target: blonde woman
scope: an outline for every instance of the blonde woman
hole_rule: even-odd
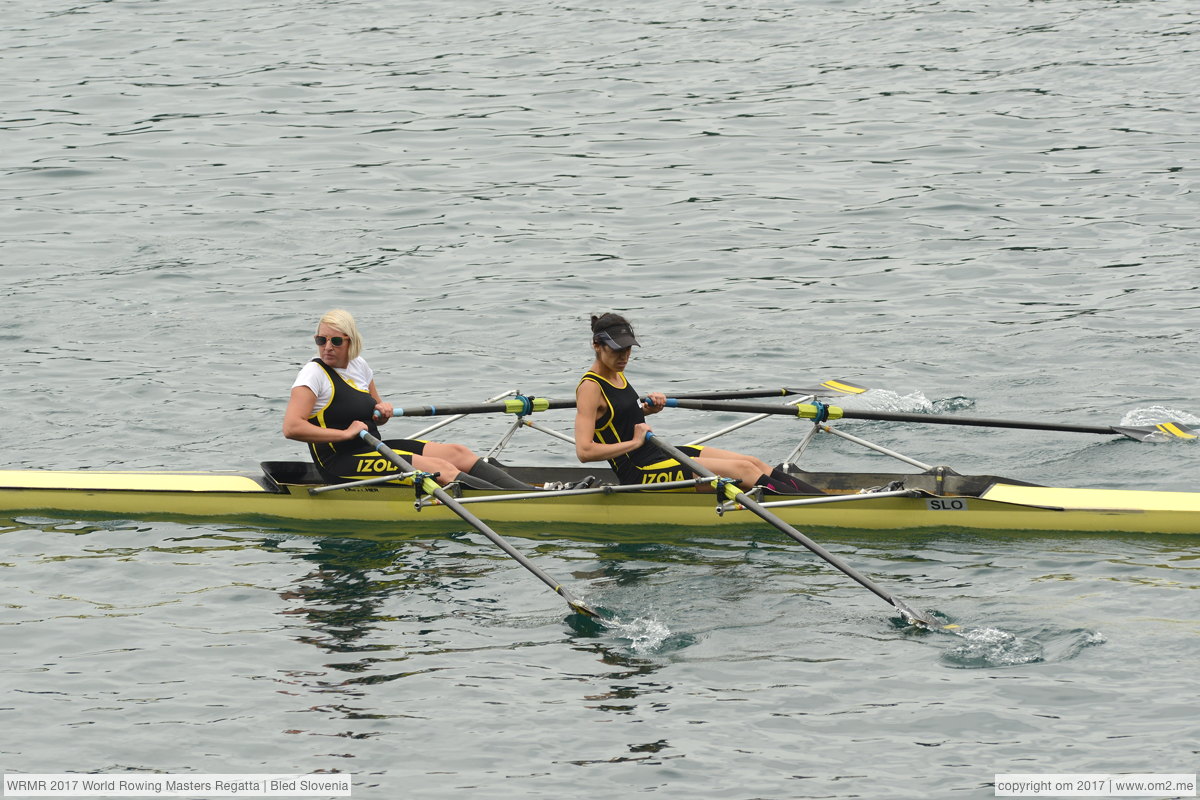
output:
[[[320,317],[314,338],[318,356],[303,366],[293,383],[283,423],[283,435],[289,439],[307,443],[314,463],[325,480],[336,482],[363,479],[398,472],[397,468],[363,441],[358,434],[364,430],[381,439],[377,426],[386,424],[393,414],[393,406],[381,398],[370,366],[362,356],[363,339],[350,312],[336,308]],[[419,470],[436,474],[441,485],[456,481],[474,488],[533,488],[481,459],[465,445],[406,439],[392,439],[384,442]]]

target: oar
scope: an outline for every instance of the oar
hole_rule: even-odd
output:
[[[507,413],[523,415],[551,409],[574,408],[577,402],[573,399],[552,400],[546,398],[518,395],[500,402],[473,404],[426,405],[406,408],[394,408],[393,417],[432,416],[489,413]]]
[[[666,406],[711,411],[722,411],[795,416],[806,419],[833,420],[842,418],[951,425],[1088,433],[1106,435],[1118,434],[1140,441],[1146,441],[1152,438],[1197,439],[1198,433],[1180,422],[1166,422],[1151,426],[1097,426],[1032,422],[1011,420],[964,417],[948,415],[907,413],[843,409],[839,407],[820,404],[804,404],[796,406],[783,406],[764,403],[755,403],[667,398]]]
[[[726,400],[796,395],[828,396],[833,395],[855,395],[868,391],[868,387],[864,387],[840,380],[828,380],[821,383],[819,387],[805,388],[788,388],[749,390],[740,390],[720,392],[701,392],[676,394],[675,398],[718,400]]]
[[[552,399],[518,394],[513,397],[499,402],[489,402],[473,404],[437,404],[393,409],[393,417],[406,417],[477,414],[484,413],[505,413],[523,415],[554,409],[575,408],[576,399]],[[827,396],[831,394],[859,394],[869,390],[846,381],[826,380],[817,388],[788,388],[690,393],[676,395],[681,398],[714,400],[799,395]]]
[[[647,434],[647,438],[680,463],[698,475],[714,479],[727,498],[740,504],[783,533],[800,543],[830,564],[896,608],[909,622],[929,628],[945,629],[958,626],[945,625],[918,613],[894,595],[877,585],[755,501],[737,488],[734,482],[721,482],[716,474],[651,432]]]
[[[481,520],[473,514],[441,488],[429,474],[419,473],[413,479],[422,481],[422,487],[450,509],[457,515],[484,535],[496,545],[565,599],[570,608],[576,612],[589,617],[600,618],[598,613],[571,595],[569,591],[531,562]],[[364,430],[358,435],[403,472],[413,472],[413,467],[409,462],[368,432]]]

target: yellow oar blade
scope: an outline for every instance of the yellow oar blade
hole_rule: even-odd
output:
[[[1197,434],[1179,423],[1169,423],[1158,424],[1156,427],[1159,431],[1170,436],[1183,439],[1194,439],[1198,438]]]
[[[1148,426],[1115,426],[1110,430],[1142,442],[1152,442],[1178,440],[1193,440],[1199,438],[1197,432],[1187,426],[1177,422],[1166,422]]]
[[[822,381],[821,386],[831,391],[842,394],[860,394],[868,391],[868,388],[855,385],[845,381],[835,380]]]

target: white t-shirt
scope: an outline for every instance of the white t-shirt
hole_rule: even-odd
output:
[[[310,415],[315,415],[331,402],[333,394],[332,383],[324,368],[310,360],[300,370],[291,388],[304,386],[312,390],[316,395],[316,401]],[[334,369],[349,385],[367,392],[373,379],[373,371],[362,357],[357,357],[349,362],[346,369]]]

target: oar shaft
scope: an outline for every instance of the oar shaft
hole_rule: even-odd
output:
[[[574,408],[576,403],[575,399],[564,399],[558,400],[536,397],[517,396],[500,402],[476,404],[462,404],[428,405],[394,409],[393,416],[398,417],[457,415],[488,413],[504,413],[524,415],[551,409]]]
[[[394,409],[393,416],[400,417],[459,415],[487,413],[505,413],[526,415],[535,412],[553,409],[574,408],[576,404],[575,399],[551,399],[539,397],[529,397],[519,395],[499,402],[489,402],[474,404],[436,404]],[[687,393],[676,396],[680,398],[712,400],[771,397],[795,395],[857,394],[868,390],[847,382],[830,380],[815,388],[785,388]]]
[[[461,414],[457,415],[453,415],[433,423],[420,430],[405,437],[412,439],[421,439],[430,433],[464,418],[466,415]],[[510,390],[487,399],[482,403],[494,403],[517,394],[516,390]]]
[[[1022,421],[952,416],[945,415],[844,409],[836,406],[823,406],[828,419],[835,420],[840,418],[985,427],[993,427],[1105,434],[1121,433],[1112,427],[1041,423]],[[715,401],[668,398],[666,406],[709,411],[725,411],[793,416],[806,419],[816,419],[821,413],[821,407],[814,404],[802,404],[795,406],[783,406],[766,403],[754,403],[734,401]]]
[[[798,542],[858,583],[897,609],[909,620],[932,626],[937,625],[919,615],[898,598],[875,583],[836,556],[759,504],[743,492],[735,489],[730,485],[727,490],[733,500],[752,512],[781,532]],[[709,478],[717,478],[716,474],[651,432],[647,437],[661,449],[696,474]]]
[[[717,400],[728,400],[797,395],[821,396],[859,394],[869,391],[867,387],[859,386],[843,380],[826,380],[816,387],[802,388],[788,388],[684,393],[673,395],[677,398]]]
[[[589,616],[598,617],[597,613],[572,596],[567,589],[530,561],[487,525],[446,492],[428,475],[422,478],[417,478],[425,481],[424,488],[463,520],[475,528],[493,543],[562,597],[572,609]],[[414,469],[409,462],[366,430],[360,432],[360,437],[396,466],[403,472],[410,472]]]
[[[1049,423],[1034,423],[1022,421],[982,418],[960,417],[945,415],[887,412],[859,411],[842,409],[842,418],[885,421],[926,423],[967,426],[1001,428],[1087,433],[1111,435],[1118,432],[1112,427]]]
[[[845,391],[839,391],[823,386],[810,388],[788,388],[722,391],[714,392],[692,392],[675,394],[674,397],[685,399],[710,400],[730,400],[799,395],[811,395],[809,396],[849,393]]]

